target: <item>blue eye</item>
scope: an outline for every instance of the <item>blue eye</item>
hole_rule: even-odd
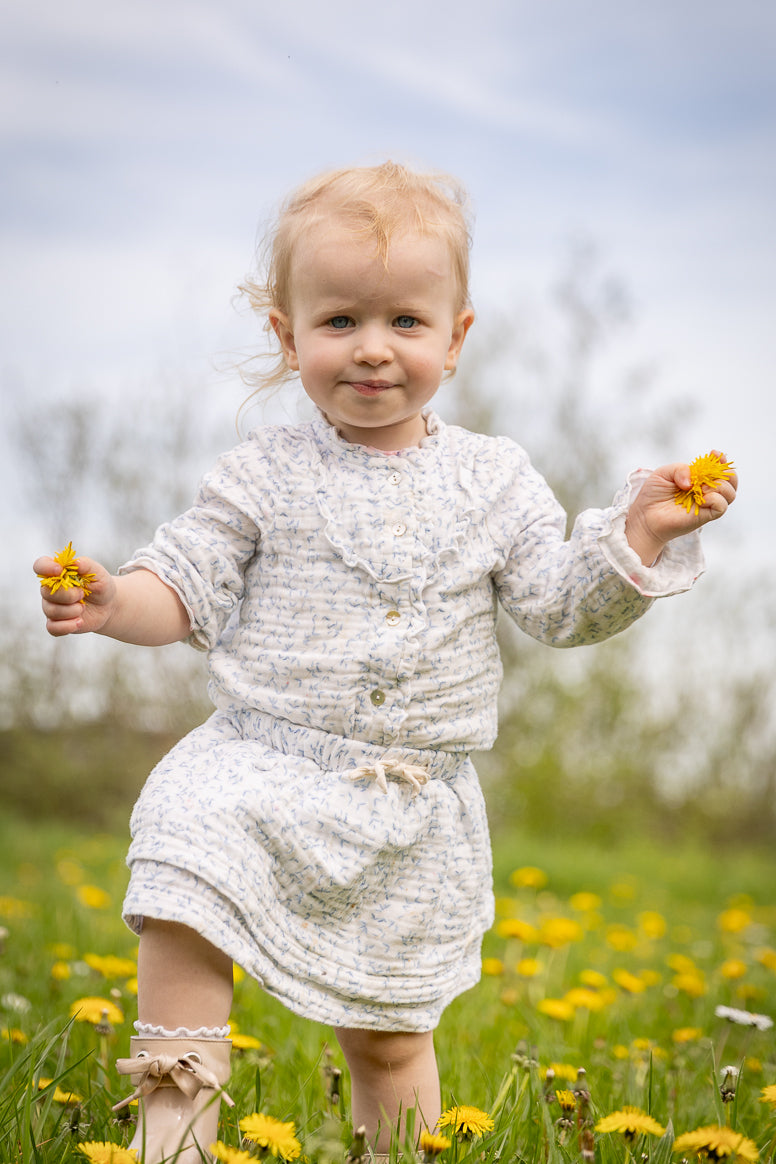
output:
[[[346,329],[350,323],[349,317],[342,315],[333,317],[329,321],[329,325],[333,328],[339,330]]]
[[[408,330],[414,328],[417,323],[415,317],[408,315],[399,315],[395,321],[395,325],[399,328]]]

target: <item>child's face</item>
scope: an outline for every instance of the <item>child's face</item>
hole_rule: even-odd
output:
[[[456,287],[449,250],[443,239],[411,233],[391,241],[387,265],[375,254],[373,241],[357,239],[345,226],[334,222],[313,227],[291,262],[291,313],[273,312],[269,315],[291,370],[299,371],[304,389],[346,440],[388,450],[414,446],[427,434],[421,411],[438,389],[444,371],[454,368],[474,312],[456,309]]]

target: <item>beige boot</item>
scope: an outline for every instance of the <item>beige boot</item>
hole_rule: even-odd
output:
[[[115,1106],[114,1111],[124,1107],[135,1098],[139,1098],[139,1116],[137,1130],[130,1147],[136,1150],[141,1164],[173,1164],[201,1164],[212,1159],[209,1146],[216,1141],[221,1097],[232,1107],[234,1101],[222,1090],[229,1077],[230,1039],[211,1040],[195,1038],[134,1037],[130,1040],[131,1058],[118,1060],[116,1066],[119,1074],[130,1076],[136,1092]]]

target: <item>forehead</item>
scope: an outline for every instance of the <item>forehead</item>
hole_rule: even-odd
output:
[[[375,295],[400,292],[404,288],[416,294],[449,286],[454,295],[454,270],[449,244],[441,236],[409,229],[390,237],[384,257],[379,254],[377,240],[357,227],[336,219],[325,219],[310,224],[294,249],[291,265],[291,296],[308,293]]]

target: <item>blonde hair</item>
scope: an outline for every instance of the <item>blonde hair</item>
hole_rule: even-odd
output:
[[[269,352],[252,357],[241,366],[242,379],[254,389],[249,400],[259,391],[279,387],[295,375],[287,366],[268,317],[273,308],[291,315],[291,269],[296,247],[314,224],[334,218],[347,223],[358,236],[374,240],[377,255],[387,265],[391,240],[398,235],[414,232],[442,237],[449,246],[457,289],[456,311],[469,307],[469,255],[471,239],[469,203],[465,190],[457,180],[443,173],[420,173],[389,160],[381,165],[327,171],[300,186],[284,201],[259,253],[259,275],[245,280],[238,289],[261,320],[270,341]]]

